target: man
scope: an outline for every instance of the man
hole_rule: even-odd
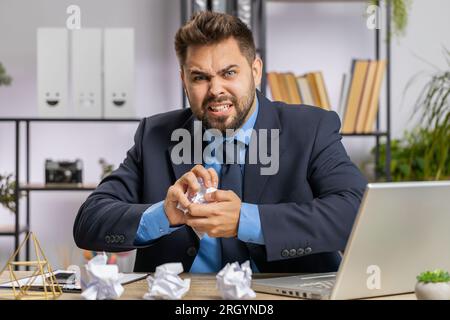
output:
[[[114,252],[138,248],[134,271],[145,272],[154,271],[157,266],[167,262],[182,262],[185,272],[217,272],[228,262],[249,260],[255,272],[321,272],[336,271],[340,261],[339,251],[344,249],[366,185],[366,180],[350,160],[340,141],[340,122],[336,113],[309,106],[290,106],[280,102],[271,102],[255,89],[260,83],[262,71],[262,60],[256,56],[252,33],[239,19],[225,14],[203,12],[196,15],[176,33],[175,44],[182,82],[191,107],[142,119],[135,135],[135,143],[118,169],[104,179],[79,210],[74,227],[74,238],[79,247],[92,250]],[[190,134],[195,145],[195,120],[201,120],[200,131],[209,142],[214,139],[232,146],[232,150],[244,163],[216,162],[222,155],[217,150],[195,162],[196,154],[183,154],[184,163],[174,159],[174,150],[179,147],[172,135],[180,129]],[[264,173],[264,161],[250,162],[257,139],[269,145],[267,156],[274,156],[273,172]],[[187,198],[200,190],[199,177],[207,187],[218,187],[217,191],[207,194],[204,204],[191,203]],[[220,141],[218,136],[230,129],[238,130],[234,135],[227,135]],[[236,133],[254,129],[255,135],[247,136]]]

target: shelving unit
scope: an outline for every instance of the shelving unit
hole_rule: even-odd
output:
[[[37,191],[41,192],[58,191],[92,191],[96,189],[97,184],[88,183],[77,186],[66,185],[58,186],[53,185],[48,186],[43,183],[30,183],[30,123],[35,122],[79,122],[84,123],[88,122],[111,123],[124,122],[129,123],[134,122],[138,122],[142,119],[132,118],[102,119],[79,118],[0,118],[0,122],[13,122],[15,125],[15,181],[20,182],[20,142],[21,124],[25,122],[25,138],[26,180],[26,184],[17,183],[15,192],[16,198],[15,206],[16,204],[15,224],[11,226],[0,226],[0,236],[14,236],[14,252],[18,248],[21,234],[30,231],[30,192]],[[26,205],[26,222],[24,226],[20,226],[20,203],[18,195],[25,191]],[[29,246],[29,241],[27,241],[25,250],[26,254],[26,260],[29,260],[30,247]],[[19,259],[18,255],[15,259]]]
[[[378,110],[376,121],[376,128],[375,132],[369,133],[352,133],[340,134],[345,137],[370,137],[375,138],[376,147],[375,152],[375,164],[378,164],[380,155],[380,137],[386,137],[386,150],[385,173],[387,181],[391,181],[390,165],[391,163],[391,118],[390,114],[391,106],[391,46],[390,42],[391,26],[391,3],[386,0],[386,13],[383,15],[386,19],[386,50],[385,54],[387,63],[386,68],[386,131],[380,131],[380,107]],[[321,3],[343,3],[360,2],[367,3],[367,0],[251,0],[252,12],[252,33],[256,34],[255,41],[257,52],[263,60],[263,72],[261,84],[261,91],[265,96],[267,84],[267,73],[264,66],[267,64],[266,49],[266,24],[267,20],[266,13],[266,6],[267,2],[306,3],[320,2]],[[182,25],[187,22],[189,18],[193,13],[194,4],[195,0],[181,0],[181,21]],[[380,29],[374,29],[375,53],[375,59],[379,60],[381,56],[381,36]],[[235,15],[239,0],[227,0],[227,13]],[[186,96],[182,88],[182,106],[186,108]],[[207,10],[212,10],[212,0],[207,1]],[[383,4],[384,0],[378,0],[377,5]],[[378,181],[378,174],[375,167],[375,177]]]

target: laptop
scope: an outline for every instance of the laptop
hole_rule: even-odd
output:
[[[424,271],[439,269],[450,270],[450,181],[423,182],[372,183],[367,186],[340,265],[337,273],[308,274],[264,279],[254,279],[251,286],[255,291],[311,299],[357,299],[414,292],[417,275]]]

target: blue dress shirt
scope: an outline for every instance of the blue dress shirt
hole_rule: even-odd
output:
[[[162,236],[169,234],[180,227],[171,228],[164,210],[164,201],[160,201],[149,207],[142,215],[135,239],[135,244],[140,245],[145,244],[157,239]],[[200,241],[200,247],[197,255],[191,267],[190,272],[218,272],[221,268],[221,251],[219,239],[210,237],[205,233],[203,237]],[[238,238],[242,241],[263,245],[264,241],[262,232],[258,206],[254,204],[242,202],[241,206],[238,230]],[[232,138],[243,144],[248,145],[250,141],[250,136],[244,133],[253,129],[259,110],[259,103],[256,97],[256,108],[250,117]],[[221,164],[213,158],[206,158],[204,164],[205,168],[214,168],[220,178],[221,170]],[[244,163],[246,148],[240,148],[239,153],[241,168],[244,174]],[[258,272],[256,265],[251,261],[253,271]],[[208,130],[205,135],[209,135]]]

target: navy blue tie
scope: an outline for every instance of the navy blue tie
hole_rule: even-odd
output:
[[[234,159],[235,159],[234,163],[228,163],[225,160],[231,157],[224,156],[224,164],[222,165],[221,174],[219,181],[219,189],[226,190],[232,190],[242,201],[243,197],[242,195],[243,183],[243,176],[240,165],[237,160],[239,154],[237,146],[238,142],[234,139],[233,142],[227,142],[233,144]],[[222,247],[222,267],[229,263],[237,262],[242,263],[249,259],[249,255],[247,247],[245,243],[237,239],[237,238],[220,238]],[[225,143],[224,144],[224,154],[226,150]]]

